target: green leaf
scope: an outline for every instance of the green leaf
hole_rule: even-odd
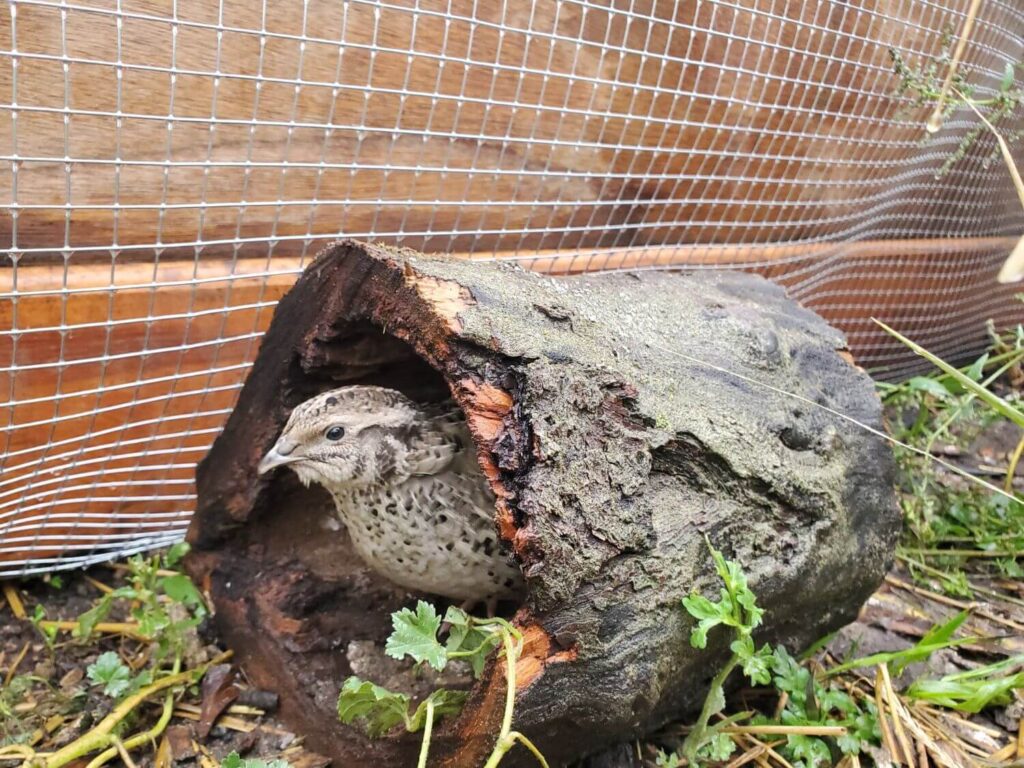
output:
[[[716,733],[704,744],[698,752],[700,756],[716,762],[721,762],[727,760],[732,754],[736,747],[735,743],[729,735],[724,733]]]
[[[190,545],[186,542],[182,541],[175,544],[169,548],[164,556],[164,563],[166,567],[171,568],[178,564],[182,559],[190,550]]]
[[[109,651],[100,655],[95,662],[87,667],[87,676],[95,684],[104,686],[103,693],[115,699],[127,690],[131,682],[131,671],[121,660],[117,653]]]
[[[407,731],[416,732],[422,729],[425,725],[428,701],[433,702],[435,719],[448,715],[456,715],[460,713],[468,695],[466,691],[453,691],[445,689],[439,689],[434,691],[425,699],[418,706],[407,724]]]
[[[1024,689],[1024,672],[1008,675],[1008,671],[1024,663],[1024,656],[1015,656],[996,663],[959,673],[949,675],[937,680],[919,680],[914,682],[906,692],[909,697],[930,702],[944,707],[975,714],[990,706],[1009,704],[1013,690]]]
[[[745,618],[744,623],[750,630],[760,625],[762,620],[764,611],[757,606],[755,594],[744,584],[744,588],[738,592],[736,598],[738,603],[746,609],[747,614]]]
[[[113,601],[112,597],[109,593],[101,599],[90,609],[81,614],[78,619],[78,626],[73,634],[80,639],[85,640],[89,639],[93,634],[96,624],[101,623],[109,614],[113,606]]]
[[[682,600],[682,604],[689,614],[699,620],[697,625],[691,630],[690,643],[692,647],[702,649],[706,647],[707,641],[707,635],[710,629],[725,622],[726,614],[728,609],[724,602],[714,603],[696,592]]]
[[[711,623],[702,621],[691,630],[690,639],[690,643],[693,648],[700,649],[706,648],[707,642],[707,634],[710,628],[716,625],[718,622]]]
[[[839,749],[845,754],[859,755],[861,748],[861,741],[859,737],[849,731],[841,736],[837,737],[836,742]]]
[[[742,668],[745,675],[756,685],[768,685],[771,681],[771,673],[769,668],[771,660],[771,650],[768,645],[764,645],[760,650],[742,659]]]
[[[475,625],[474,619],[457,607],[452,606],[447,609],[444,619],[450,626],[448,638],[445,648],[448,658],[459,657],[469,662],[473,671],[474,677],[479,678],[486,663],[487,656],[502,642],[499,633],[486,631]]]
[[[802,695],[806,686],[806,678],[810,673],[797,662],[787,651],[784,647],[779,646],[774,649],[772,657],[772,670],[775,674],[775,685],[781,691],[788,693],[792,696],[798,693]]]
[[[656,757],[655,763],[658,768],[679,768],[682,764],[681,758],[675,753],[667,753],[660,749]]]
[[[891,663],[900,671],[910,664],[925,660],[935,651],[979,641],[979,637],[952,638],[952,634],[962,625],[968,614],[964,611],[941,625],[937,625],[927,632],[913,647],[899,651],[878,653],[848,661],[828,670],[826,675],[831,676],[853,669]]]
[[[908,380],[905,385],[908,390],[928,393],[941,400],[947,400],[952,397],[952,393],[941,383],[933,378],[922,376],[916,376]]]
[[[989,360],[989,354],[987,352],[980,357],[965,371],[965,375],[976,382],[981,381],[984,374],[984,370]]]
[[[864,744],[878,744],[881,740],[881,730],[874,705],[868,702],[868,711],[859,713],[854,719],[848,720],[843,723],[848,729],[848,733],[844,736],[837,739],[837,745],[844,754],[859,754]]]
[[[198,608],[204,615],[206,611],[205,604],[201,594],[188,576],[184,574],[175,574],[177,575],[162,578],[158,583],[161,590],[174,601],[193,608]]]
[[[819,766],[832,765],[831,753],[826,743],[821,739],[798,734],[791,734],[787,736],[787,749],[793,757],[804,762],[809,768],[815,768]]]
[[[337,712],[341,723],[350,724],[357,720],[362,720],[367,733],[371,738],[378,738],[386,733],[397,724],[408,721],[408,711],[410,700],[407,695],[393,692],[353,676],[345,680],[338,699]]]
[[[755,647],[752,638],[748,635],[744,634],[739,637],[730,644],[730,649],[740,661],[745,661],[753,657],[755,653]]]
[[[438,641],[436,636],[441,624],[441,620],[433,606],[425,601],[419,600],[415,612],[406,608],[392,614],[393,631],[386,641],[385,653],[392,658],[401,659],[407,655],[417,662],[426,662],[436,670],[443,670],[447,662],[445,648]]]
[[[1008,93],[1013,86],[1015,78],[1015,63],[1011,61],[1007,61],[1005,66],[1003,76],[1001,79],[999,89],[1000,93]]]
[[[690,615],[699,620],[712,619],[720,620],[720,604],[712,603],[710,600],[695,592],[682,600],[684,607]]]

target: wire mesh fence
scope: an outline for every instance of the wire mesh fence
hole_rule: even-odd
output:
[[[401,2],[138,0],[66,3],[16,0],[0,21],[0,188],[7,191],[0,237],[7,254],[0,286],[0,394],[4,423],[0,485],[0,576],[87,563],[181,538],[194,503],[193,472],[233,405],[277,300],[318,250],[341,234],[483,260],[508,259],[550,273],[630,269],[748,269],[764,274],[846,331],[860,364],[891,377],[909,373],[917,364],[873,328],[878,316],[946,356],[969,354],[984,346],[984,319],[1017,323],[1021,312],[993,277],[1024,228],[1024,220],[991,136],[983,133],[960,158],[961,141],[978,123],[969,109],[956,110],[934,137],[922,132],[929,107],[893,93],[899,82],[891,52],[924,71],[941,58],[963,23],[969,0],[771,0],[615,1],[405,0]],[[989,0],[975,26],[961,70],[979,97],[996,94],[1006,69],[1024,54],[1024,12],[1014,0]],[[1022,127],[1016,114],[1003,123],[1010,134]]]

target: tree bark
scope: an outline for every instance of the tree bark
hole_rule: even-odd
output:
[[[330,500],[280,472],[270,484],[255,471],[294,406],[319,391],[350,382],[388,385],[422,401],[453,395],[466,412],[483,467],[497,495],[496,526],[523,568],[530,593],[515,617],[527,640],[519,665],[515,723],[557,764],[643,733],[699,707],[713,672],[728,654],[728,635],[714,631],[704,652],[689,647],[691,621],[679,601],[694,590],[717,596],[718,587],[704,537],[744,566],[766,615],[759,638],[798,650],[853,618],[890,563],[899,523],[893,495],[893,463],[886,443],[834,412],[880,429],[880,405],[869,378],[849,361],[842,335],[761,278],[737,273],[623,273],[552,279],[507,266],[428,258],[412,252],[344,240],[321,254],[280,304],[238,404],[198,473],[199,502],[189,535],[194,548],[187,565],[213,595],[219,627],[253,679],[281,693],[282,716],[339,765],[413,765],[419,737],[393,735],[375,742],[336,721],[335,702],[343,678],[366,665],[364,650],[382,642],[390,630],[389,613],[409,601],[358,562],[343,533],[322,530]],[[502,666],[491,663],[460,717],[439,727],[431,753],[435,765],[478,766],[496,738],[504,694]]]

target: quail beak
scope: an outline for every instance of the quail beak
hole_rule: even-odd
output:
[[[265,474],[274,468],[299,461],[302,457],[299,455],[292,455],[297,445],[283,438],[281,438],[262,459],[259,464],[257,470],[259,475]]]

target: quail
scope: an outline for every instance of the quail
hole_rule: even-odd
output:
[[[298,405],[292,412],[279,439],[258,465],[260,475],[284,465],[292,469],[303,484],[319,483],[332,495],[339,518],[348,530],[354,549],[370,568],[407,590],[434,594],[460,601],[467,606],[484,602],[492,612],[496,601],[521,594],[523,574],[501,549],[494,523],[495,500],[475,456],[464,416],[453,402],[425,405],[415,403],[397,391],[376,386],[348,386],[323,393]]]

